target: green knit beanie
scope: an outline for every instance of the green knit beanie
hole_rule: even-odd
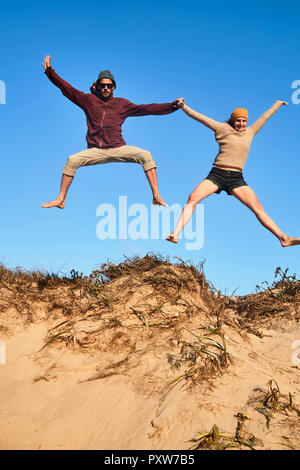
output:
[[[104,78],[112,80],[113,83],[115,88],[116,88],[116,82],[112,73],[108,70],[104,70],[100,72],[98,77],[98,81]]]

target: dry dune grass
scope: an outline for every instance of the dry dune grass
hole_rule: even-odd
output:
[[[279,328],[288,321],[292,324],[299,322],[300,282],[278,267],[273,284],[264,283],[256,294],[240,297],[228,297],[221,295],[205,277],[202,264],[196,267],[179,259],[175,265],[166,258],[149,253],[143,258],[126,258],[119,265],[104,263],[87,278],[73,270],[68,277],[32,272],[28,273],[19,269],[12,271],[0,266],[0,329],[8,338],[14,335],[16,328],[23,329],[34,323],[47,324],[47,332],[40,349],[36,353],[36,360],[43,361],[57,351],[97,357],[97,367],[77,376],[77,383],[87,383],[121,377],[143,398],[158,396],[161,403],[178,384],[188,394],[198,393],[202,389],[214,390],[218,379],[231,371],[233,359],[228,346],[228,338],[235,338],[232,343],[246,344],[250,337],[265,338],[267,327]],[[265,418],[268,430],[279,415],[285,419],[283,427],[288,448],[298,447],[296,432],[299,428],[299,411],[291,394],[287,396],[281,393],[276,382],[270,381],[267,391],[260,389],[244,404]],[[217,424],[194,438],[190,436],[189,448],[198,449],[256,448],[265,444],[250,431],[246,431],[249,415],[242,410],[235,415],[236,428],[234,433],[221,432]],[[34,377],[33,383],[48,382],[60,376],[59,366],[49,363],[46,371]],[[151,437],[160,435],[160,426],[152,424],[156,430]]]
[[[154,348],[165,354],[173,371],[185,370],[174,380],[187,379],[193,382],[216,375],[228,365],[229,357],[221,328],[220,313],[224,309],[225,302],[219,298],[205,278],[202,265],[196,267],[187,264],[181,260],[175,265],[158,256],[148,255],[143,258],[127,259],[117,266],[111,263],[103,264],[87,278],[72,270],[70,277],[59,278],[53,275],[38,273],[26,273],[19,270],[14,272],[3,269],[0,281],[1,291],[1,311],[9,310],[10,318],[19,319],[26,323],[42,319],[48,320],[53,325],[49,330],[43,348],[56,347],[92,352],[94,350],[109,354],[109,364],[103,363],[103,369],[89,381],[130,370],[143,354],[147,354]],[[117,358],[121,353],[126,355],[121,361],[112,361],[114,354]]]
[[[300,317],[299,300],[300,302],[300,281],[296,279],[296,275],[288,275],[288,268],[284,272],[279,266],[275,272],[275,281],[270,285],[266,280],[261,286],[257,286],[257,294],[245,296],[239,298],[236,307],[237,313],[253,325],[261,326],[266,324],[276,316],[277,321],[286,317],[299,321]]]

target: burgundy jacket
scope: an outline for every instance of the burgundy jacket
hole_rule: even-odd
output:
[[[137,105],[124,98],[116,98],[112,95],[107,101],[103,100],[102,96],[98,94],[94,86],[90,87],[91,93],[85,93],[74,88],[67,82],[57,75],[53,68],[49,67],[45,72],[48,78],[61,90],[64,95],[83,110],[86,116],[88,129],[86,137],[88,147],[115,148],[126,144],[122,136],[122,131],[121,127],[126,118],[132,116],[159,115],[169,114],[177,110],[173,103],[153,104],[147,104]]]

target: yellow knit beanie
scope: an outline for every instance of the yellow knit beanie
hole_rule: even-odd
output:
[[[241,108],[236,108],[231,115],[231,120],[234,121],[238,118],[241,117],[242,117],[248,120],[248,113],[247,109]]]

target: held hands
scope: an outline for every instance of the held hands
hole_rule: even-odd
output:
[[[177,108],[181,108],[183,107],[185,103],[184,98],[178,98],[180,99],[176,99],[173,103],[173,106]]]
[[[48,55],[44,58],[44,63],[41,64],[43,65],[45,70],[47,70],[50,66],[51,68],[50,60],[51,62],[51,57],[52,56]]]

